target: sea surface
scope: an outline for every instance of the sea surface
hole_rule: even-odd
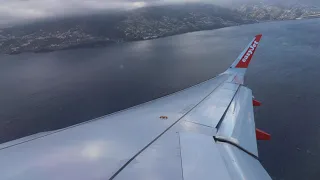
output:
[[[228,68],[238,55],[256,34],[263,33],[263,38],[247,72],[246,85],[252,89],[255,97],[264,104],[260,107],[255,109],[256,126],[272,135],[272,141],[259,142],[259,153],[261,162],[274,179],[283,180],[320,179],[320,19],[273,22],[225,28],[217,30],[190,33],[153,40],[140,41],[109,46],[104,48],[71,50],[39,54],[28,53],[17,55],[0,55],[0,143],[8,141],[32,134],[62,128],[130,107],[177,91],[191,86],[213,77]]]

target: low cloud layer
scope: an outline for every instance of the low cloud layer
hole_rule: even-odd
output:
[[[225,4],[231,4],[236,3],[242,1],[251,1],[249,0],[0,0],[0,27],[9,26],[16,23],[25,23],[31,20],[50,17],[71,15],[80,14],[84,14],[96,11],[107,10],[115,10],[132,9],[150,5],[158,5],[172,3],[195,2],[209,2],[222,5]],[[293,0],[271,0],[274,1],[295,1]]]
[[[114,1],[108,0],[107,1],[103,0],[48,0],[0,0],[0,24],[5,25],[6,23],[10,24],[18,22],[25,21],[33,19],[43,18],[55,16],[59,16],[77,14],[84,14],[93,11],[112,9],[126,9],[138,7],[144,5],[144,2],[139,2],[119,0]]]

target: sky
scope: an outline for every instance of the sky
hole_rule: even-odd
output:
[[[174,3],[191,2],[209,2],[220,5],[231,4],[235,2],[244,1],[254,1],[258,2],[258,0],[0,0],[0,26],[9,26],[16,23],[26,23],[31,20],[50,17],[72,15],[89,13],[95,11],[103,10],[132,9],[146,6],[151,5],[157,5]],[[266,1],[286,1],[290,2],[295,0],[263,0]],[[316,2],[320,0],[303,0],[305,1]]]

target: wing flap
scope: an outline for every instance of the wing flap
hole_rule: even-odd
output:
[[[256,141],[255,126],[253,110],[252,101],[252,94],[251,90],[243,86],[241,86],[238,91],[230,105],[218,129],[216,139],[226,141],[234,144],[246,150],[253,155],[258,156],[257,143]]]
[[[138,179],[155,179],[162,180],[173,179],[182,180],[184,179],[183,175],[182,164],[181,148],[180,133],[190,133],[202,135],[206,136],[211,138],[211,142],[214,142],[212,137],[216,134],[215,128],[213,128],[190,122],[184,121],[180,121],[147,148],[132,161],[114,178],[115,180]]]
[[[228,172],[215,142],[214,141],[213,137],[200,134],[188,133],[179,133],[180,137],[181,153],[183,174],[184,180],[207,180],[216,179],[227,180],[231,180],[230,176]]]
[[[271,180],[271,178],[267,172],[263,167],[259,161],[245,152],[234,146],[230,144],[221,142],[217,142],[216,146],[217,146],[222,156],[227,167],[229,173],[232,179],[237,180]]]

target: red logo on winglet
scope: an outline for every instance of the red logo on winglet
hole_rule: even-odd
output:
[[[247,68],[253,56],[255,51],[258,46],[259,42],[261,39],[262,35],[260,34],[261,35],[257,35],[252,43],[249,47],[246,52],[243,56],[239,62],[236,66],[236,68]]]

